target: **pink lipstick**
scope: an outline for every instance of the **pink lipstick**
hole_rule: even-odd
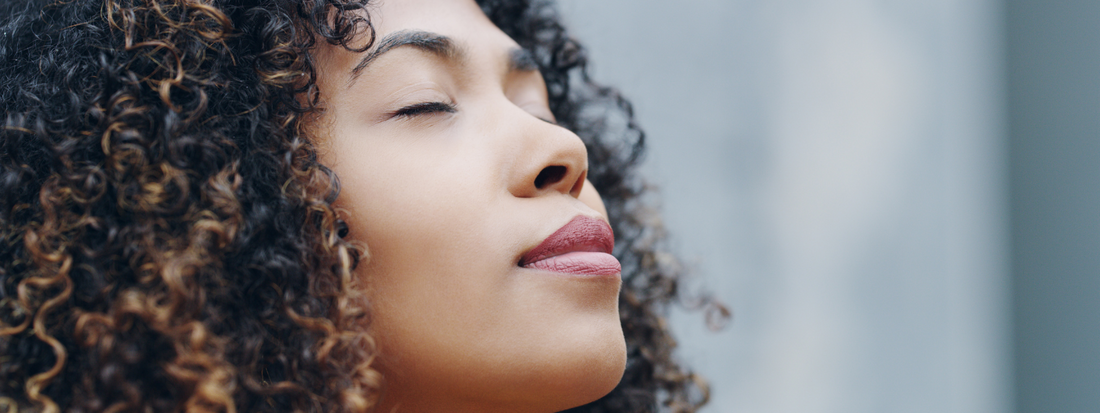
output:
[[[578,216],[545,239],[542,243],[524,255],[518,264],[522,267],[575,275],[617,275],[621,273],[621,263],[611,254],[614,246],[614,238],[611,227],[604,221],[584,216]]]

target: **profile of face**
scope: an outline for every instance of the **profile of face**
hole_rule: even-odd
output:
[[[473,0],[391,0],[378,3],[368,11],[377,33],[373,48],[360,54],[321,42],[315,54],[324,112],[314,127],[320,159],[340,177],[342,189],[336,204],[346,212],[352,239],[366,244],[369,254],[355,274],[363,279],[372,302],[371,332],[381,348],[377,366],[387,379],[380,412],[399,405],[399,411],[556,411],[590,402],[613,390],[625,367],[625,345],[618,314],[619,266],[610,255],[606,211],[587,179],[587,153],[578,136],[554,123],[542,77],[530,58],[483,14]]]

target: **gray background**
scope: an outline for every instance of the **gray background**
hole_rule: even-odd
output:
[[[1032,1],[1012,0],[1007,5],[1007,54],[1011,160],[1012,254],[1016,364],[1017,412],[1100,412],[1100,234],[1100,94],[1100,1]]]
[[[721,333],[707,333],[698,314],[674,313],[672,320],[682,344],[681,356],[710,379],[714,396],[708,412],[810,413],[815,412],[1100,412],[1100,167],[1100,16],[1100,2],[1052,0],[785,0],[597,1],[563,0],[560,6],[572,31],[591,49],[596,79],[619,86],[633,100],[651,143],[645,172],[662,189],[663,209],[676,248],[696,275],[689,286],[714,292],[735,310],[734,322]]]

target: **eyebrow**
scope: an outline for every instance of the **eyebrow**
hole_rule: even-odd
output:
[[[436,55],[451,60],[461,59],[464,55],[452,39],[446,36],[425,31],[407,30],[402,30],[390,34],[382,38],[377,47],[367,53],[351,71],[352,76],[349,83],[353,83],[365,68],[382,55],[396,48],[410,46]]]
[[[374,61],[387,52],[400,47],[411,46],[449,60],[462,60],[466,57],[462,49],[449,37],[435,33],[417,30],[402,30],[387,35],[378,42],[378,46],[368,52],[352,70],[349,85],[354,83],[361,73]],[[538,70],[539,66],[537,60],[530,51],[517,47],[509,50],[509,71],[517,71],[524,72]]]

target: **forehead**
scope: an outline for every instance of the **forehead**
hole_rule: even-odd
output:
[[[496,27],[484,14],[474,0],[383,0],[368,9],[378,39],[388,34],[404,30],[416,29],[440,34],[453,38],[464,47],[475,48],[487,47],[496,49],[514,47],[515,43]]]
[[[399,32],[423,32],[444,36],[452,41],[454,46],[462,51],[462,55],[474,60],[466,63],[506,61],[509,52],[519,46],[491,22],[474,0],[382,0],[371,3],[366,10],[375,32],[373,49],[362,53],[351,52],[343,47],[332,45],[322,41],[311,51],[319,72],[318,84],[326,94],[341,90],[338,86],[352,81],[357,75],[352,73],[365,57],[378,48],[380,40]],[[367,36],[360,36],[349,43],[354,48],[358,48],[371,39]]]

